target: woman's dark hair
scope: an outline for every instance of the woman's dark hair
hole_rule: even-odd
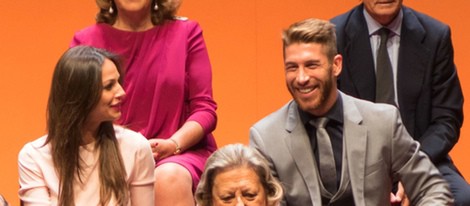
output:
[[[74,198],[73,183],[82,181],[83,163],[78,150],[83,143],[83,127],[90,113],[100,100],[103,88],[102,81],[102,66],[105,59],[111,60],[120,72],[120,66],[117,56],[100,49],[87,46],[77,46],[66,51],[59,60],[54,70],[47,108],[47,123],[48,133],[46,144],[50,143],[53,162],[59,178],[59,205],[69,206],[74,204]],[[96,136],[95,146],[99,151],[99,157],[100,197],[102,206],[108,203],[112,196],[115,196],[120,206],[128,203],[129,199],[129,190],[126,181],[126,174],[112,122],[100,123]]]
[[[153,25],[158,25],[163,23],[167,20],[171,20],[174,19],[178,6],[176,5],[174,0],[153,0],[150,8],[151,18]],[[96,22],[99,23],[114,24],[116,20],[118,11],[115,4],[114,5],[114,0],[96,0],[97,6],[100,8],[96,16]],[[110,14],[109,9],[111,6],[114,12]],[[153,9],[156,3],[158,6],[158,10]]]

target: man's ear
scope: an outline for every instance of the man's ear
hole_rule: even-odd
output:
[[[334,76],[337,77],[339,76],[342,70],[342,56],[339,54],[338,54],[334,57],[333,61],[332,68]]]

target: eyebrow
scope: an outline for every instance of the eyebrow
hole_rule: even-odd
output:
[[[103,81],[103,84],[105,84],[109,82],[114,82],[117,80],[113,78],[111,79],[107,79]]]
[[[319,64],[322,62],[319,60],[311,59],[313,60],[308,60],[304,62],[300,63],[301,64],[315,64],[315,63]],[[294,64],[295,65],[300,64],[292,61],[288,61],[283,64],[288,65]]]

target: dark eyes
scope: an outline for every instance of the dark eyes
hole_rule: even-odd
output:
[[[225,202],[229,202],[236,197],[233,195],[228,195],[230,196],[225,196],[221,197],[221,200]]]
[[[308,65],[304,65],[308,68],[316,68],[321,65],[317,64],[306,64]]]
[[[236,198],[235,195],[226,195],[228,196],[224,196],[220,197],[221,200],[226,203],[230,203],[232,201]],[[257,194],[255,193],[249,193],[247,192],[242,194],[245,199],[250,200],[254,200],[257,196]]]
[[[104,85],[103,89],[108,91],[112,90],[116,82],[115,81],[111,81],[113,82],[110,82],[105,85]]]
[[[290,65],[286,65],[285,68],[286,71],[294,71],[297,67],[298,66]]]
[[[257,194],[253,193],[244,193],[243,196],[249,200],[252,200],[256,198]]]

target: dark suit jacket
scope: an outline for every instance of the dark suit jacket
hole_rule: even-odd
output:
[[[448,153],[457,142],[463,120],[463,96],[453,59],[453,48],[450,35],[450,30],[448,26],[426,15],[403,6],[403,18],[398,60],[397,79],[397,89],[399,108],[404,124],[411,135],[421,143],[421,149],[427,154],[435,164],[448,162]],[[332,23],[336,24],[337,33],[338,51],[343,57],[343,69],[338,81],[338,88],[345,93],[366,100],[375,101],[375,73],[373,57],[369,38],[367,25],[363,13],[363,5],[361,4],[348,12],[332,19]]]
[[[442,178],[437,170],[423,152],[419,151],[419,144],[410,137],[402,123],[398,111],[394,106],[383,104],[376,104],[341,94],[343,105],[343,116],[344,120],[343,133],[343,165],[349,165],[342,168],[342,178],[340,188],[344,188],[348,186],[344,180],[345,175],[349,177],[355,205],[389,205],[392,185],[392,178],[402,180],[412,205],[447,205],[452,202],[451,194],[447,184]],[[297,104],[292,100],[282,108],[259,121],[250,130],[250,144],[264,155],[267,159],[274,175],[279,178],[285,189],[285,194],[282,205],[300,206],[321,205],[321,186],[317,164],[315,160],[308,135],[300,118]]]

